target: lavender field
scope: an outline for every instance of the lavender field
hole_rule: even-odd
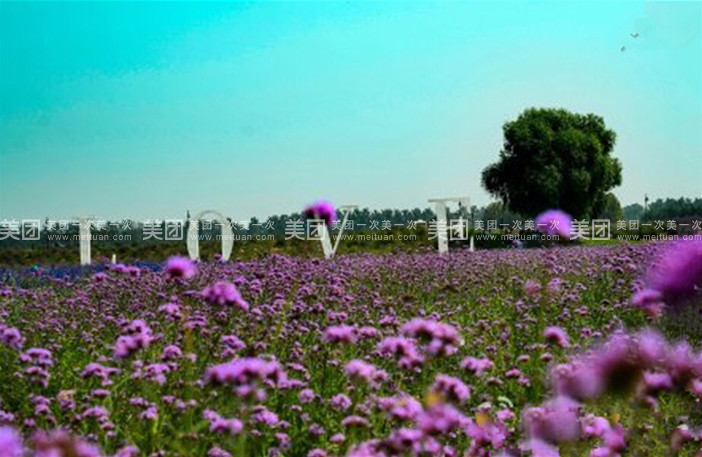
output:
[[[157,456],[389,456],[412,455],[481,456],[541,456],[695,455],[700,448],[696,429],[702,392],[702,358],[685,342],[667,341],[661,332],[684,332],[686,327],[665,316],[684,311],[672,305],[692,299],[702,264],[698,242],[675,251],[661,244],[466,252],[449,255],[362,255],[316,260],[272,256],[257,262],[199,263],[173,257],[161,271],[120,265],[93,275],[62,279],[37,277],[23,288],[8,281],[0,290],[0,456]],[[663,253],[655,274],[645,272],[651,262]]]

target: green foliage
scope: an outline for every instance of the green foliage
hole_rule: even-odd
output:
[[[624,215],[620,202],[614,194],[610,192],[605,195],[602,211],[598,214],[598,218],[603,219],[607,219],[611,221],[617,221],[622,220]]]
[[[482,220],[496,220],[498,225],[503,224],[507,224],[511,227],[513,222],[524,219],[520,215],[510,210],[500,201],[488,204],[483,211],[482,216]]]
[[[483,169],[482,178],[483,186],[493,195],[500,198],[511,210],[523,214],[534,215],[548,208],[560,208],[579,218],[591,217],[600,213],[604,207],[606,192],[621,183],[621,166],[618,160],[610,156],[615,143],[616,135],[614,131],[606,128],[603,118],[593,114],[580,115],[561,109],[545,109],[529,108],[516,119],[504,125],[504,146],[500,153],[500,160]]]
[[[702,198],[691,199],[682,197],[678,199],[667,198],[666,200],[659,199],[649,204],[647,210],[642,216],[643,219],[648,221],[661,220],[677,220],[687,218],[695,218],[702,219]]]
[[[644,207],[637,203],[636,203],[625,206],[623,209],[624,220],[640,220],[644,212]]]

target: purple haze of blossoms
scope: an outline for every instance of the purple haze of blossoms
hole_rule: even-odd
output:
[[[540,214],[536,217],[535,222],[537,229],[551,235],[557,235],[566,239],[570,238],[572,217],[568,214],[560,210],[552,209],[553,210],[548,210]]]
[[[327,225],[331,226],[332,222],[336,217],[336,211],[332,203],[328,201],[320,200],[309,205],[304,209],[304,213],[308,218],[315,219],[319,219],[324,220]]]

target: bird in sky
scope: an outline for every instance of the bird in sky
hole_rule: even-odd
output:
[[[621,52],[625,52],[626,51],[626,47],[624,46],[621,47]]]
[[[634,38],[638,38],[639,37],[639,33],[631,33],[630,35]]]

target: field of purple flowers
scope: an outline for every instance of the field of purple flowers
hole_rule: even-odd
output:
[[[358,255],[319,260],[274,256],[254,262],[204,262],[196,265],[175,257],[161,270],[117,265],[86,277],[49,278],[31,287],[0,283],[0,456],[78,457],[89,456],[331,456],[382,457],[413,455],[442,456],[551,456],[695,455],[700,452],[697,403],[702,394],[702,358],[690,343],[675,341],[665,322],[672,313],[699,318],[681,306],[695,301],[702,275],[702,250],[698,242],[674,249],[658,244],[649,245],[462,252],[443,257],[434,254]],[[685,331],[678,318],[674,337]]]

